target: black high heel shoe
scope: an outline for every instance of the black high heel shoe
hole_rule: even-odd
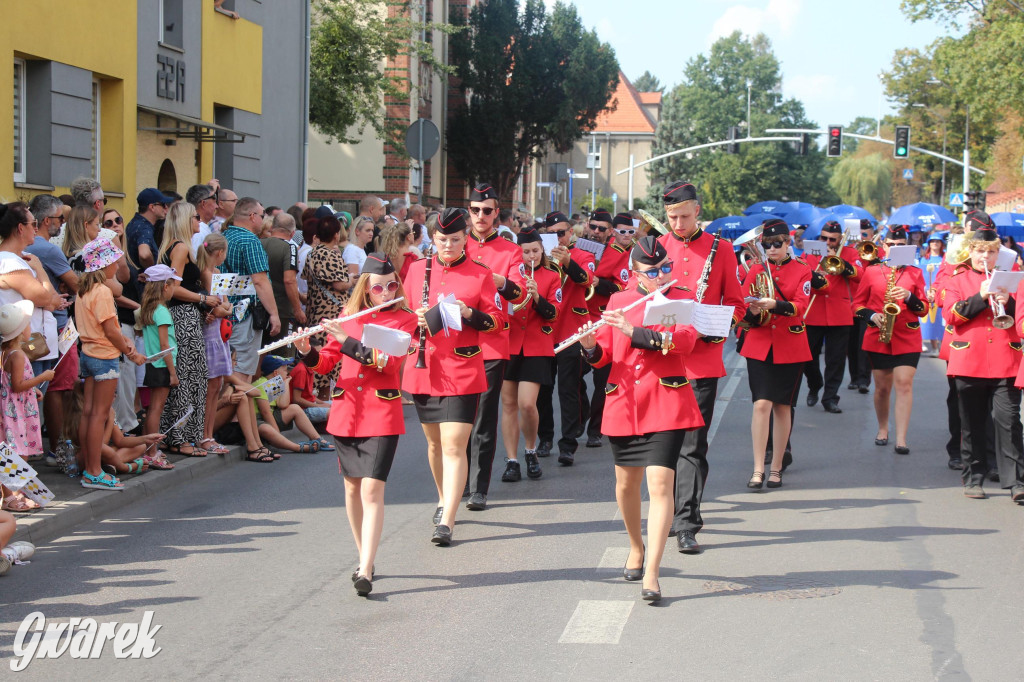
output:
[[[907,455],[911,452],[908,446],[896,445],[894,449],[896,454],[903,455]]]
[[[770,471],[767,483],[767,488],[778,488],[782,486],[782,475],[781,471]]]
[[[878,446],[886,446],[888,443],[888,437],[882,438],[878,438],[876,437],[874,441],[875,445]]]
[[[358,596],[365,597],[372,591],[372,580],[364,575],[359,575],[354,582],[354,587]]]
[[[662,597],[659,583],[659,589],[655,590],[654,589],[642,588],[641,593],[641,599],[651,603],[656,603],[660,601]]]
[[[751,489],[760,489],[764,486],[765,475],[763,471],[759,472],[755,471],[752,475],[747,484],[747,487]]]
[[[644,548],[642,556],[641,567],[636,569],[632,569],[628,568],[628,557],[627,560],[627,566],[624,565],[623,576],[626,581],[637,581],[642,580],[645,574],[645,558],[646,550],[644,545]]]

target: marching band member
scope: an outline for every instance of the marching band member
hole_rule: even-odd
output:
[[[734,306],[734,324],[743,316],[744,304],[736,274],[737,264],[731,241],[720,239],[712,257],[712,250],[716,237],[700,229],[697,224],[700,208],[694,185],[684,182],[675,182],[664,188],[663,199],[671,233],[658,239],[676,265],[673,276],[679,280],[674,290],[684,299],[694,299],[701,284],[705,284],[701,301],[709,304]],[[718,382],[726,373],[723,361],[724,338],[700,337],[686,360],[686,372],[703,418],[705,426],[686,432],[680,457],[676,467],[675,512],[672,527],[680,553],[696,554],[702,551],[694,536],[704,527],[700,506],[709,468],[707,459],[708,445],[708,428],[713,418]]]
[[[630,246],[634,241],[637,230],[629,213],[620,213],[613,217],[611,239],[597,265],[595,276],[594,292],[588,303],[591,319],[595,321],[600,318],[611,295],[624,289],[628,283]],[[610,369],[609,365],[593,369],[593,392],[590,402],[590,411],[587,429],[587,447],[600,447],[601,443],[602,424],[605,401],[605,389]]]
[[[754,471],[746,487],[759,490],[764,484],[765,453],[769,429],[769,417],[773,419],[774,453],[783,453],[792,428],[792,402],[799,385],[804,363],[811,358],[803,316],[809,301],[811,286],[811,269],[805,262],[790,257],[788,251],[790,236],[787,224],[779,219],[768,219],[763,224],[761,243],[767,256],[765,264],[757,263],[746,273],[741,288],[749,301],[741,325],[747,329],[740,354],[747,358],[748,379],[753,405],[751,430],[753,446]],[[774,457],[767,482],[769,489],[782,486],[782,457]],[[771,294],[764,285],[766,275],[775,290]]]
[[[538,421],[537,399],[541,385],[552,385],[555,372],[554,349],[554,321],[558,315],[557,305],[561,303],[562,296],[559,272],[548,263],[539,233],[531,228],[523,228],[517,238],[522,251],[526,275],[527,300],[510,314],[510,360],[507,366],[502,391],[502,432],[506,453],[506,468],[502,476],[503,482],[515,482],[521,480],[521,471],[517,456],[520,428],[525,442],[525,458],[528,478],[541,478],[542,472],[536,452]]]
[[[990,414],[993,423],[1000,480],[1003,487],[1012,487],[1012,501],[1024,504],[1024,446],[1020,416],[1021,393],[1019,379],[1021,359],[1020,322],[1013,323],[1017,297],[990,293],[989,273],[994,269],[999,255],[1000,243],[996,229],[981,227],[968,236],[969,259],[957,265],[945,286],[944,318],[954,329],[951,339],[947,375],[955,378],[962,429],[961,446],[963,493],[968,498],[982,499],[986,497],[982,486],[989,469],[987,461],[987,422]],[[1017,318],[1024,323],[1024,315],[1016,311]],[[1022,284],[1017,291],[1017,296],[1024,292]]]
[[[868,324],[862,319],[854,315],[847,353],[851,381],[846,388],[850,390],[857,390],[862,394],[868,394],[871,376],[866,353],[863,348],[863,338]],[[868,267],[879,264],[877,259],[867,260],[859,257],[854,263],[862,270],[856,281],[851,282],[852,296],[854,300],[864,272]],[[871,221],[867,219],[861,219],[860,224],[861,241],[870,241],[874,239],[875,231]]]
[[[808,254],[803,257],[813,271],[811,283],[815,298],[806,315],[808,341],[812,355],[811,361],[806,364],[805,371],[808,381],[807,405],[812,408],[818,401],[818,393],[824,387],[821,403],[826,412],[841,414],[838,392],[843,379],[853,318],[852,310],[853,288],[859,280],[858,253],[852,246],[842,246],[844,233],[838,221],[827,221],[821,230],[821,239],[827,244],[829,256],[838,257],[841,261],[839,273],[824,272],[822,262],[826,257]],[[820,357],[823,345],[825,350],[825,370],[823,378],[820,366]]]
[[[407,291],[425,293],[417,313],[421,330],[420,347],[424,349],[425,367],[417,367],[419,352],[411,354],[405,367],[402,388],[412,395],[428,445],[428,459],[438,492],[438,506],[434,514],[435,530],[431,541],[442,546],[450,545],[457,506],[467,479],[466,447],[472,431],[480,395],[487,389],[487,378],[480,344],[485,336],[503,333],[505,326],[502,298],[498,293],[490,269],[466,257],[467,226],[465,209],[448,208],[439,218],[433,238],[436,255],[431,259],[422,259],[412,264],[404,284]],[[461,330],[450,328],[445,322],[437,301],[450,294],[454,296],[461,312]],[[431,276],[426,277],[428,262]]]
[[[558,246],[552,250],[551,260],[560,270],[562,299],[558,304],[559,312],[554,324],[554,344],[569,337],[590,318],[585,295],[593,284],[596,265],[594,255],[573,245],[573,232],[566,217],[559,212],[548,217],[556,221],[546,227],[558,237]],[[585,417],[589,412],[585,383],[583,381],[583,364],[578,345],[574,345],[555,354],[561,430],[561,437],[558,442],[559,464],[569,465],[573,463]],[[549,384],[541,386],[538,401],[540,444],[537,451],[538,458],[550,455],[554,433],[553,407],[552,403],[553,387]],[[610,224],[611,217],[605,211],[597,211],[594,216],[606,215]]]
[[[469,472],[467,509],[478,512],[486,509],[491,475],[497,444],[498,415],[504,374],[509,355],[509,335],[503,311],[503,328],[480,339],[487,384],[481,395],[467,452],[470,467]],[[522,267],[522,254],[520,248],[508,240],[501,238],[497,230],[499,211],[499,198],[495,189],[488,183],[478,183],[470,193],[469,218],[471,225],[470,237],[466,245],[466,257],[490,269],[494,286],[502,299],[512,305],[522,302],[526,297]]]
[[[400,371],[407,356],[391,356],[360,343],[364,325],[371,323],[412,333],[416,327],[417,317],[401,302],[392,306],[348,322],[324,322],[330,339],[321,350],[311,348],[309,337],[294,340],[294,345],[304,364],[317,374],[327,375],[340,363],[341,369],[332,400],[326,429],[334,436],[339,463],[339,471],[344,475],[346,511],[359,555],[359,565],[352,577],[357,594],[364,597],[372,591],[373,567],[383,527],[385,486],[394,458],[400,434],[405,432],[400,389]],[[384,253],[369,253],[342,315],[350,315],[405,295],[394,268]]]
[[[609,324],[581,338],[586,360],[595,367],[610,367],[607,405],[616,418],[604,421],[602,429],[609,438],[615,462],[616,498],[630,540],[630,551],[624,570],[624,579],[632,581],[642,580],[641,598],[654,603],[661,599],[659,572],[666,538],[673,516],[673,482],[676,464],[686,431],[704,426],[686,375],[685,357],[695,345],[696,333],[690,326],[641,326],[645,311],[643,304],[623,313],[620,309],[674,279],[673,264],[665,248],[652,235],[640,239],[631,252],[631,265],[637,287],[612,295],[601,318]],[[647,528],[651,554],[647,556],[641,533],[641,485],[645,472],[650,499]]]
[[[855,314],[868,323],[864,338],[863,347],[867,353],[875,385],[874,404],[878,426],[875,442],[877,446],[887,446],[889,434],[889,411],[890,395],[895,385],[896,454],[909,454],[907,435],[913,402],[913,381],[921,351],[920,318],[927,314],[928,304],[921,271],[914,267],[891,267],[882,263],[864,271],[853,305]],[[904,226],[889,226],[884,242],[886,254],[890,247],[907,244],[907,232]],[[900,309],[894,318],[885,314],[884,307],[894,304]],[[890,341],[880,338],[883,326],[890,329]]]

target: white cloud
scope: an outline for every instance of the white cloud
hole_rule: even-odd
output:
[[[830,112],[834,115],[840,111],[848,111],[863,103],[852,83],[843,84],[838,76],[831,74],[801,74],[784,77],[783,88],[785,97],[794,98],[802,102],[811,119],[822,112]],[[817,121],[822,125],[842,123],[849,117],[838,120]]]
[[[791,34],[800,10],[800,0],[769,0],[764,9],[742,5],[734,5],[728,8],[713,25],[708,40],[709,45],[719,38],[726,36],[737,30],[746,35],[755,35],[761,31],[770,37],[787,37]]]

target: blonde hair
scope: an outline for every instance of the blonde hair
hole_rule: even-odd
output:
[[[195,207],[190,203],[183,201],[176,201],[169,207],[164,223],[164,229],[162,241],[159,248],[157,262],[161,261],[175,242],[182,242],[190,246],[193,233],[192,226],[192,218],[196,213]]]
[[[348,241],[355,243],[355,235],[358,230],[364,223],[369,222],[372,228],[374,225],[372,218],[365,216],[357,216],[353,221],[348,230]]]
[[[212,259],[213,254],[227,249],[227,243],[226,239],[222,234],[216,233],[211,233],[205,237],[201,247],[197,250],[196,259],[196,263],[201,272],[205,272]]]
[[[397,261],[398,257],[404,250],[406,237],[412,233],[412,229],[405,222],[383,227],[379,235],[379,249],[386,254],[393,264]]]
[[[370,273],[363,273],[359,277],[351,292],[350,297],[343,310],[343,315],[350,315],[372,306],[369,290],[370,286],[369,281],[370,277]],[[405,290],[396,270],[392,274],[399,285],[395,294],[395,298],[405,297]]]
[[[91,272],[84,272],[79,275],[79,287],[77,296],[80,298],[97,286],[102,285],[106,282],[107,278],[105,273],[106,267],[99,270]]]
[[[992,241],[990,240],[980,239],[976,237],[976,232],[972,231],[965,234],[965,244],[969,250],[999,251],[1002,245],[999,240]]]
[[[72,256],[79,252],[90,240],[86,231],[86,224],[99,218],[100,214],[92,206],[86,205],[84,206],[75,206],[71,211],[66,225],[63,245],[62,249],[65,256]]]
[[[166,281],[147,282],[143,290],[140,303],[139,316],[140,323],[144,326],[154,325],[154,314],[157,308],[165,302],[164,294],[166,287],[175,280],[164,280]]]

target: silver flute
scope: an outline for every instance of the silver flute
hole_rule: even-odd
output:
[[[604,319],[600,319],[584,328],[583,330],[564,340],[555,349],[556,353],[560,352],[607,323]],[[674,280],[664,285],[620,309],[605,312],[619,312],[623,313],[651,299],[657,294],[662,293],[677,283],[678,280]]]
[[[334,322],[343,323],[358,318],[362,316],[393,305],[400,302],[404,301],[404,297],[399,297],[392,300],[360,311],[351,315],[325,321],[320,324],[308,328],[303,332],[290,335],[268,345],[262,348],[258,351],[258,355],[262,355],[268,352],[290,344],[297,340],[311,336],[325,330],[327,323]]]

